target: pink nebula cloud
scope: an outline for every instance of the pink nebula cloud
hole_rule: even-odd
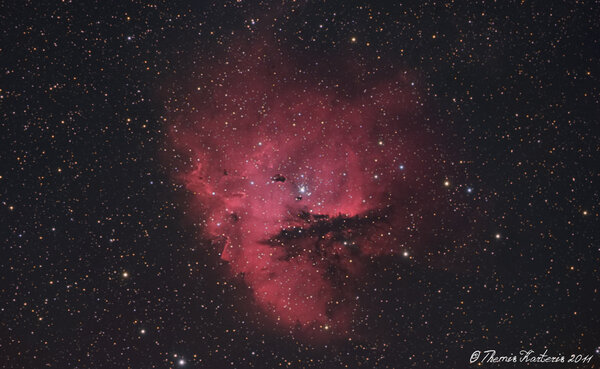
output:
[[[377,79],[333,82],[321,71],[300,68],[287,58],[265,46],[239,44],[220,61],[202,67],[203,83],[196,97],[189,97],[191,108],[177,115],[170,127],[170,139],[177,152],[186,158],[187,169],[175,175],[194,196],[194,207],[200,208],[205,224],[205,235],[222,246],[222,259],[228,261],[232,274],[241,275],[251,289],[256,302],[281,326],[312,334],[349,336],[356,313],[355,280],[363,271],[367,262],[375,257],[402,253],[410,217],[406,208],[412,196],[406,167],[417,164],[414,154],[416,136],[405,135],[415,110],[414,91],[406,74],[400,73]]]

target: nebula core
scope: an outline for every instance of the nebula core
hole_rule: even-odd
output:
[[[194,207],[200,210],[207,237],[222,248],[221,258],[228,262],[232,273],[243,277],[257,302],[278,325],[299,331],[349,336],[357,313],[356,280],[364,272],[366,263],[377,257],[388,255],[408,255],[407,240],[413,216],[408,209],[413,196],[407,173],[414,173],[416,136],[406,135],[416,108],[416,91],[406,73],[397,72],[376,78],[360,78],[337,81],[316,65],[302,65],[263,44],[234,45],[222,60],[202,66],[202,84],[188,100],[191,108],[180,112],[169,128],[169,135],[176,150],[185,158],[186,169],[178,169],[176,176],[194,196]]]

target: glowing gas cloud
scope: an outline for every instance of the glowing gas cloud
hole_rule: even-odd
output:
[[[185,168],[179,168],[176,176],[194,196],[193,207],[200,209],[205,227],[205,235],[222,248],[222,258],[228,262],[232,273],[242,277],[250,288],[255,300],[279,325],[303,332],[334,332],[339,335],[349,335],[356,312],[355,278],[363,273],[366,263],[376,257],[406,253],[405,240],[411,222],[407,207],[412,198],[408,175],[417,163],[413,155],[417,137],[405,134],[416,106],[414,89],[405,73],[369,78],[349,76],[348,80],[335,81],[321,69],[293,62],[282,53],[262,44],[249,45],[236,45],[219,61],[202,66],[200,86],[188,98],[188,109],[180,111],[169,126],[169,136],[175,150],[185,158]]]

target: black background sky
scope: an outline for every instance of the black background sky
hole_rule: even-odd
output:
[[[224,368],[372,368],[466,368],[472,351],[492,348],[505,355],[529,348],[539,353],[596,355],[600,344],[598,210],[598,154],[600,5],[592,1],[355,2],[351,1],[241,2],[127,1],[79,2],[13,1],[0,5],[0,138],[0,212],[2,251],[0,258],[0,366],[10,368],[148,368],[157,367]],[[481,228],[471,225],[455,240],[453,234],[439,234],[439,245],[417,255],[410,261],[384,260],[373,266],[373,277],[362,291],[374,311],[366,321],[357,323],[369,329],[375,338],[318,345],[272,331],[252,302],[241,281],[226,279],[225,266],[201,238],[199,225],[185,220],[189,196],[169,175],[165,160],[165,126],[172,108],[186,105],[186,82],[198,77],[198,66],[224,54],[233,39],[254,39],[260,32],[272,35],[277,48],[300,61],[321,58],[334,77],[345,78],[346,69],[334,67],[343,60],[354,59],[361,73],[409,70],[422,94],[423,130],[436,137],[431,153],[440,178],[450,177],[453,189],[443,196],[465,212],[480,213]],[[463,194],[468,185],[474,195]]]

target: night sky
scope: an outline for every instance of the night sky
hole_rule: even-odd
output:
[[[501,356],[518,355],[521,349],[554,356],[583,355],[589,368],[600,364],[599,126],[600,108],[600,5],[593,1],[453,1],[408,3],[375,1],[154,1],[18,1],[0,4],[0,225],[0,367],[12,368],[467,368],[473,351],[493,349]],[[485,367],[556,367],[561,364],[481,363]]]

